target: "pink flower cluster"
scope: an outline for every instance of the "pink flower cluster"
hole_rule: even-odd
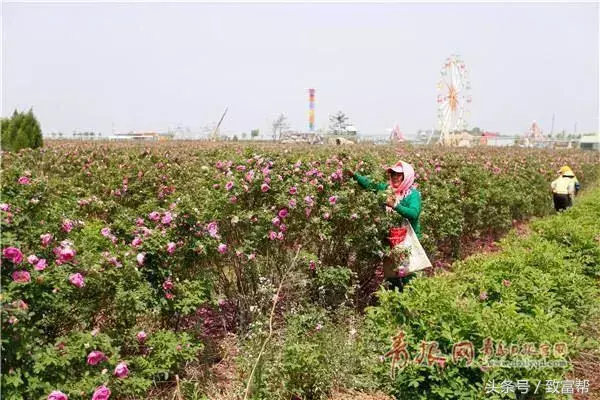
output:
[[[68,262],[71,262],[74,258],[76,254],[75,250],[72,248],[72,244],[67,241],[63,241],[60,246],[53,249],[53,251],[57,258],[56,263],[57,265],[61,265]]]
[[[108,238],[114,244],[118,243],[117,242],[117,239],[115,235],[113,234],[112,233],[110,228],[106,227],[101,229],[101,235],[106,238]]]
[[[103,386],[98,387],[93,394],[92,399],[93,400],[108,400],[111,394],[111,392],[109,388],[108,389],[105,385],[101,385]]]
[[[127,366],[124,362],[120,362],[115,368],[114,373],[115,376],[119,378],[125,378],[129,375],[129,370]]]
[[[79,273],[74,273],[76,274],[71,274],[69,277],[69,282],[73,285],[79,288],[81,288],[85,286],[84,277]]]
[[[8,247],[3,250],[3,257],[10,261],[14,264],[20,264],[23,260],[23,253],[18,248],[14,247]]]
[[[68,396],[62,392],[60,391],[52,391],[48,397],[47,400],[68,400]]]
[[[32,280],[31,279],[30,273],[25,270],[17,270],[19,271],[14,271],[11,276],[14,282],[21,283],[28,283]]]
[[[99,351],[93,351],[88,354],[87,359],[87,364],[90,365],[94,366],[99,364],[107,359],[106,355],[103,352]]]

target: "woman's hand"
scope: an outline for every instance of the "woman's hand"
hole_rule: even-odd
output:
[[[390,196],[387,198],[386,205],[392,208],[394,208],[396,201],[395,197],[394,196]]]
[[[347,178],[352,178],[354,176],[355,172],[350,169],[345,169],[343,172],[344,176]]]

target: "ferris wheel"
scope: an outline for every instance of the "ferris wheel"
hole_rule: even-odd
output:
[[[450,135],[457,131],[461,131],[467,128],[467,121],[469,114],[468,107],[472,100],[470,93],[471,86],[467,67],[459,55],[452,55],[445,60],[441,70],[440,75],[440,79],[437,85],[438,93],[437,97],[438,111],[437,115],[438,119],[438,125],[441,132],[439,142],[445,144],[449,143]]]

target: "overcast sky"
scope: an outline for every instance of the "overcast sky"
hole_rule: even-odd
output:
[[[346,112],[361,134],[381,135],[396,122],[407,135],[436,124],[436,86],[443,61],[452,53],[460,54],[469,68],[473,101],[470,107],[469,125],[506,133],[523,133],[535,119],[549,133],[554,112],[556,116],[555,130],[572,132],[577,121],[577,132],[598,130],[599,42],[599,12],[597,4],[334,4],[21,4],[13,3],[2,6],[2,115],[32,106],[45,131],[96,130],[110,135],[113,124],[118,131],[150,129],[163,131],[181,124],[196,129],[216,122],[226,105],[230,108],[222,127],[227,132],[246,132],[259,127],[263,136],[270,128],[270,122],[279,113],[285,113],[294,129],[308,129],[308,88],[316,88],[316,128],[327,126],[328,115],[340,109]]]

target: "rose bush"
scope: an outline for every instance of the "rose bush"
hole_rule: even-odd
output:
[[[369,350],[364,353],[372,362],[370,371],[378,378],[380,387],[400,399],[431,399],[486,398],[492,395],[485,391],[494,382],[498,386],[504,381],[527,380],[544,385],[547,380],[564,380],[573,367],[571,361],[582,351],[598,348],[598,339],[585,333],[586,326],[600,320],[598,277],[600,269],[600,245],[598,234],[598,221],[600,217],[600,190],[596,190],[570,211],[531,224],[532,234],[526,238],[510,235],[503,240],[501,253],[473,257],[455,265],[454,271],[431,278],[415,279],[402,294],[390,291],[380,291],[380,305],[368,309],[365,342]],[[441,364],[420,365],[411,362],[392,378],[390,358],[383,357],[391,348],[391,339],[400,331],[406,332],[405,348],[413,361],[421,354],[423,342],[439,342],[439,353],[432,356],[443,356],[447,359]],[[494,341],[487,358],[510,361],[527,360],[566,360],[565,365],[548,368],[495,368],[488,365],[484,354],[488,337]],[[453,345],[470,340],[476,356],[472,365],[452,359]],[[553,345],[566,343],[566,353],[562,358]],[[506,393],[503,398],[514,398],[515,394]],[[386,362],[376,362],[378,354]],[[547,346],[548,354],[544,354],[543,346]],[[517,345],[518,352],[513,352],[513,345]]]
[[[265,281],[277,286],[300,248],[300,255],[294,264],[294,275],[311,281],[309,291],[285,294],[282,308],[306,294],[327,309],[345,305],[365,306],[381,280],[376,271],[387,248],[385,237],[391,227],[398,223],[398,215],[382,212],[385,199],[361,189],[341,173],[347,167],[383,180],[383,167],[401,158],[414,165],[423,199],[424,246],[433,260],[459,257],[466,241],[485,234],[507,231],[513,221],[547,214],[552,210],[548,186],[560,166],[570,164],[584,187],[598,178],[600,170],[593,155],[574,151],[559,153],[540,150],[405,148],[363,147],[338,153],[339,148],[324,147],[242,146],[173,143],[147,147],[127,144],[112,145],[75,143],[2,154],[1,220],[2,228],[2,320],[3,396],[10,398],[38,398],[59,390],[73,399],[106,396],[140,395],[151,386],[152,381],[166,380],[205,345],[230,330],[246,331],[252,322],[254,309],[265,309]],[[97,365],[87,365],[87,355],[96,350],[108,358]]]

